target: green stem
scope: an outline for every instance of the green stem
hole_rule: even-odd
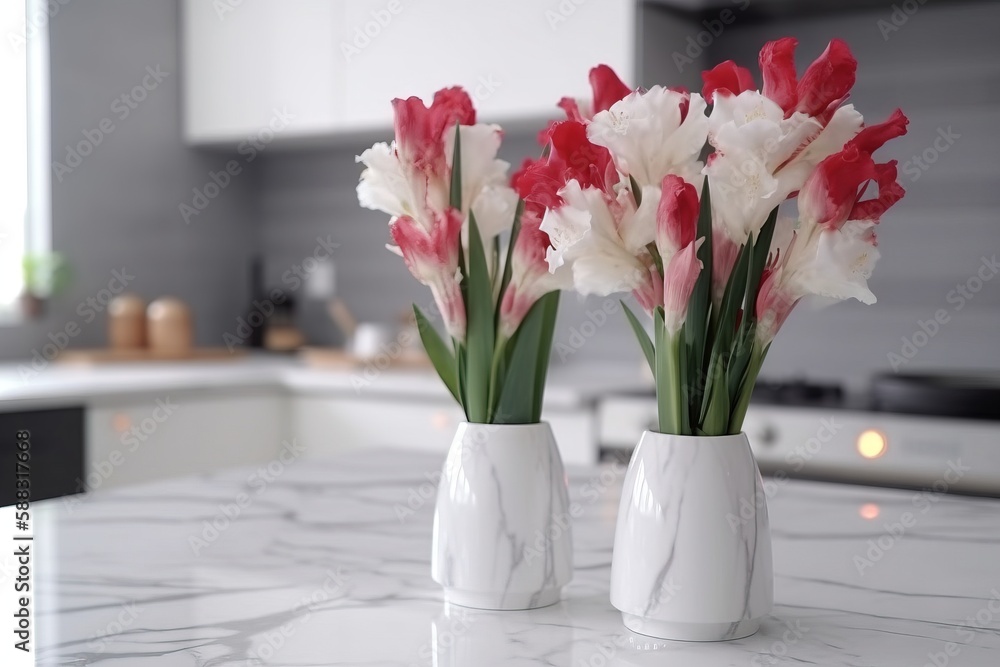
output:
[[[685,435],[682,411],[688,408],[684,404],[681,388],[680,355],[682,351],[680,343],[681,339],[679,332],[672,336],[664,330],[657,351],[657,375],[656,380],[659,427],[661,433],[680,435]]]
[[[496,416],[496,410],[499,399],[500,390],[502,385],[500,367],[503,360],[506,344],[508,339],[504,337],[498,337],[495,343],[494,352],[491,364],[489,383],[488,404],[489,408],[488,421],[491,424]]]
[[[743,424],[757,377],[761,368],[769,346],[762,347],[758,342],[754,341],[748,366],[738,394],[736,403],[733,407],[730,418],[729,427],[729,433],[734,434],[741,432]]]

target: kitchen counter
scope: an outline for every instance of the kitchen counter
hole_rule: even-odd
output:
[[[178,667],[365,665],[547,665],[566,666],[643,665],[724,666],[801,665],[887,667],[994,667],[1000,663],[1000,501],[806,482],[765,480],[774,539],[775,610],[756,636],[728,643],[692,644],[660,641],[627,632],[607,599],[613,532],[624,465],[570,469],[570,496],[583,512],[574,525],[575,577],[556,606],[527,612],[482,612],[445,605],[429,571],[434,480],[443,457],[403,452],[366,450],[330,462],[272,462],[270,473],[244,469],[135,487],[33,505],[38,551],[48,556],[37,562],[39,664]]]
[[[310,365],[293,356],[249,355],[227,361],[123,363],[89,365],[52,363],[37,371],[29,364],[0,364],[0,403],[16,402],[28,407],[142,393],[161,394],[173,391],[247,389],[277,389],[302,394],[331,392],[391,396],[421,396],[433,399],[451,399],[434,370],[381,370],[376,367],[345,368]],[[558,408],[576,407],[609,390],[629,390],[652,386],[641,375],[639,361],[632,365],[616,363],[589,363],[554,365],[551,370],[545,398],[546,406]]]

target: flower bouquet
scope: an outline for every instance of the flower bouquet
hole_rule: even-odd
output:
[[[656,381],[659,429],[643,435],[627,474],[616,533],[611,598],[631,630],[668,638],[721,639],[750,635],[771,606],[770,538],[760,476],[741,429],[756,378],[774,337],[800,299],[808,295],[875,302],[866,282],[879,256],[875,230],[882,214],[903,196],[894,161],[876,162],[872,155],[889,140],[906,132],[907,118],[898,110],[885,122],[868,126],[848,99],[857,65],[846,44],[835,39],[799,79],[794,65],[795,39],[788,38],[766,44],[759,55],[762,83],[759,90],[750,71],[729,61],[703,73],[702,95],[660,86],[631,92],[605,66],[592,70],[593,104],[563,100],[568,118],[546,129],[547,155],[528,164],[514,183],[528,204],[546,208],[540,228],[552,240],[545,256],[553,272],[571,270],[574,289],[585,294],[631,293],[653,321],[652,337],[631,310],[625,311]],[[758,509],[752,522],[737,521],[741,500]]]
[[[562,530],[531,558],[521,558],[520,548],[538,535],[552,535],[553,518],[568,515],[568,496],[562,463],[549,425],[541,422],[542,401],[561,284],[568,284],[569,272],[549,272],[545,257],[550,240],[540,228],[543,208],[523,202],[508,184],[508,163],[496,158],[503,134],[499,126],[476,123],[476,113],[468,94],[458,87],[437,91],[429,107],[416,97],[394,100],[395,142],[376,144],[356,158],[365,165],[357,191],[361,205],[390,214],[391,250],[402,257],[415,279],[430,287],[449,342],[436,331],[427,315],[414,305],[419,334],[434,368],[465,413],[446,460],[436,503],[432,572],[449,601],[468,606],[495,609],[524,609],[555,603],[573,571],[570,530]],[[499,236],[510,232],[504,247]]]

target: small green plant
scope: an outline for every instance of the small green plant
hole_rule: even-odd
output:
[[[40,299],[47,299],[57,295],[66,289],[70,282],[71,276],[69,265],[62,256],[56,253],[26,255],[22,260],[24,292]]]

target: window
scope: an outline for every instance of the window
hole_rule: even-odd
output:
[[[4,99],[0,107],[0,125],[4,130],[4,150],[0,155],[0,312],[11,311],[23,287],[22,260],[26,253],[45,253],[51,245],[49,183],[48,44],[48,4],[43,0],[7,0],[0,4],[0,87]]]

